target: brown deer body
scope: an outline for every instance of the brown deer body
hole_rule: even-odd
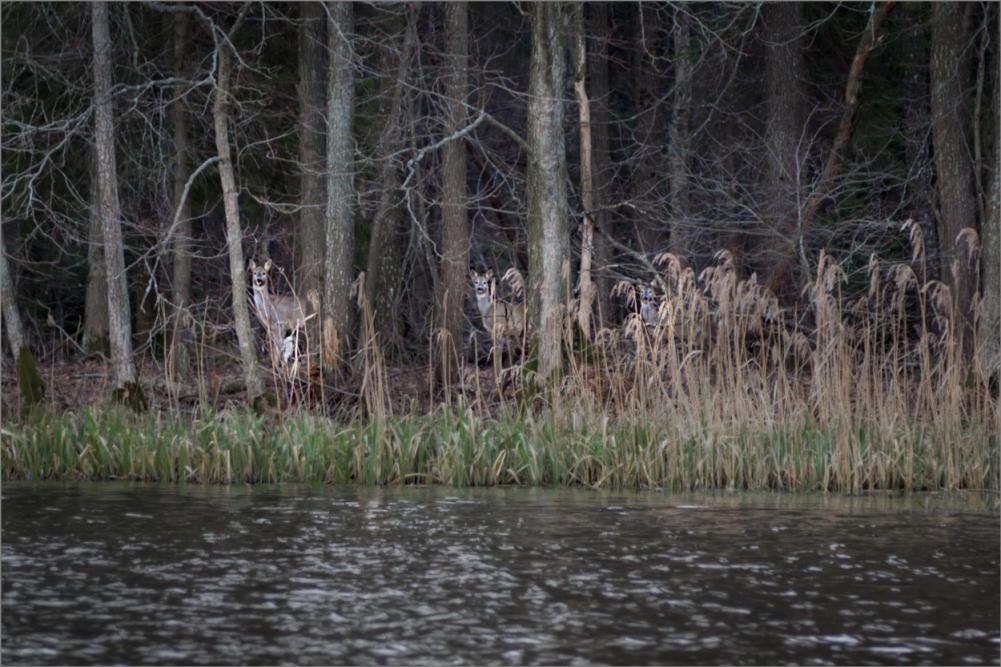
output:
[[[477,305],[485,330],[495,338],[521,338],[525,329],[525,305],[497,300],[494,295],[493,272],[488,271],[482,275],[473,270],[470,275],[473,284]]]
[[[252,300],[256,316],[264,327],[272,350],[286,363],[294,352],[296,337],[310,317],[304,302],[295,296],[279,295],[271,294],[269,288],[269,272],[273,263],[268,259],[262,267],[253,260],[249,263],[252,276]]]

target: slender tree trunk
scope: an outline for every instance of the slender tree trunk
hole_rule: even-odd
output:
[[[190,173],[190,167],[187,156],[188,148],[188,125],[183,96],[186,86],[179,82],[174,89],[175,99],[172,105],[174,148],[175,156],[173,182],[173,199],[175,210],[180,206],[178,226],[174,235],[172,277],[173,301],[175,310],[174,319],[167,330],[172,344],[175,373],[183,374],[189,369],[188,347],[184,341],[190,328],[191,280],[192,259],[191,252],[191,238],[192,228],[189,201],[182,195]],[[188,15],[179,11],[174,16],[174,61],[173,66],[176,78],[186,78],[186,66]]]
[[[442,236],[442,276],[438,301],[442,327],[448,336],[444,351],[447,360],[443,360],[444,382],[453,381],[457,375],[458,361],[462,359],[463,321],[463,302],[467,287],[470,235],[467,213],[466,146],[463,139],[448,142],[443,149]],[[445,126],[446,135],[453,135],[465,126],[467,116],[464,104],[467,95],[468,81],[468,7],[466,2],[452,2],[445,5],[447,48],[446,81],[447,111]]]
[[[82,348],[89,353],[100,352],[105,353],[109,352],[108,305],[108,291],[104,253],[103,232],[103,220],[100,207],[100,193],[98,184],[96,148],[91,162],[89,192],[88,267],[88,275],[85,305],[83,340]]]
[[[591,339],[593,310],[596,288],[592,279],[592,266],[594,235],[594,223],[593,218],[594,200],[593,159],[590,103],[585,82],[587,68],[586,41],[583,3],[577,2],[573,8],[574,46],[574,89],[578,104],[580,143],[580,174],[582,207],[584,211],[582,225],[581,255],[579,274],[579,301],[577,320],[586,341]]]
[[[641,252],[648,254],[658,251],[666,239],[663,211],[663,185],[664,181],[661,149],[664,120],[659,101],[665,86],[664,78],[657,63],[663,57],[659,14],[651,3],[638,3],[633,6],[638,14],[634,32],[637,48],[634,65],[635,85],[635,106],[637,115],[635,165],[632,177],[630,198],[639,209],[634,210],[635,230]]]
[[[109,322],[109,339],[111,351],[114,382],[117,390],[136,383],[136,373],[132,351],[129,299],[126,278],[117,177],[113,120],[111,56],[111,43],[109,31],[109,11],[107,2],[95,2],[92,6],[93,28],[95,97],[95,138],[97,150],[99,199],[103,234]]]
[[[967,45],[968,32],[964,24],[964,4],[938,3],[933,5],[930,79],[931,91],[932,131],[939,210],[938,226],[942,260],[942,272],[953,294],[957,330],[965,355],[971,351],[972,301],[978,268],[970,262],[965,243],[957,237],[964,228],[976,228],[976,211],[973,187],[973,170],[965,134],[962,103],[964,99],[963,78],[960,68],[962,51]]]
[[[395,63],[395,77],[385,83],[390,92],[389,105],[384,114],[385,124],[376,149],[376,157],[382,160],[379,179],[381,194],[372,224],[367,260],[365,294],[374,314],[374,328],[379,337],[380,344],[395,348],[400,342],[399,324],[399,308],[403,288],[406,282],[402,269],[404,246],[407,237],[403,228],[403,215],[398,203],[400,192],[400,179],[397,160],[391,156],[402,147],[403,137],[400,126],[402,114],[403,92],[415,37],[414,13],[420,10],[401,6],[400,10],[406,18],[405,36],[398,61],[390,51],[386,50],[385,69],[390,71]]]
[[[594,223],[599,232],[594,239],[594,257],[597,291],[598,321],[601,326],[612,319],[610,296],[613,282],[608,270],[611,259],[611,248],[606,239],[611,232],[611,221],[608,211],[601,210],[610,200],[611,176],[612,172],[609,127],[608,47],[610,36],[608,4],[604,2],[593,2],[585,4],[588,11],[591,37],[589,55],[592,148],[593,152],[594,208]]]
[[[564,114],[562,94],[566,72],[565,51],[565,10],[561,3],[535,3],[530,5],[532,38],[528,109],[528,130],[529,158],[527,178],[528,204],[529,277],[527,294],[531,322],[538,336],[539,376],[545,381],[561,370],[562,312],[569,286],[569,222],[566,187],[567,169],[563,131]]]
[[[24,336],[20,315],[17,309],[13,279],[8,265],[2,232],[0,227],[0,306],[2,306],[2,327],[5,332],[15,364],[15,373],[22,403],[22,409],[30,407],[41,402],[45,394],[45,386],[37,369],[37,365]]]
[[[352,203],[354,199],[354,147],[352,131],[354,104],[354,70],[353,53],[350,37],[354,29],[353,6],[351,2],[329,2],[330,17],[327,36],[330,61],[327,91],[327,129],[326,152],[327,190],[323,306],[323,364],[329,369],[339,369],[347,355],[354,326],[354,309],[350,293],[354,277],[355,234]]]
[[[690,21],[686,8],[675,8],[673,35],[674,92],[672,104],[672,114],[668,129],[669,154],[668,159],[670,211],[672,221],[671,232],[671,246],[675,253],[687,258],[693,250],[692,246],[696,235],[688,220],[688,153],[692,96],[693,68],[690,51]]]
[[[981,226],[982,307],[979,323],[979,350],[981,367],[997,382],[1001,382],[1001,98],[1001,68],[997,67],[997,55],[995,55],[993,72],[994,86],[991,109],[993,120],[993,143],[989,163],[985,215]]]
[[[300,111],[299,124],[300,200],[299,227],[297,237],[299,263],[298,270],[297,290],[301,299],[305,299],[312,292],[317,294],[321,291],[324,244],[325,182],[323,171],[325,152],[325,129],[324,125],[325,95],[324,67],[326,14],[321,2],[306,2],[300,4],[301,22],[299,33],[299,95]]]
[[[788,254],[798,257],[800,248],[799,205],[802,193],[806,151],[804,131],[807,116],[803,86],[806,75],[802,33],[804,26],[801,2],[766,3],[763,7],[765,38],[769,43],[766,59],[766,112],[764,178],[762,214],[767,229],[774,237],[754,263],[756,269],[772,284],[778,286],[785,278],[775,270],[776,258]],[[788,296],[798,293],[798,286],[786,280]]]
[[[235,323],[241,362],[243,368],[248,402],[252,404],[263,392],[263,386],[259,376],[250,320],[246,279],[246,267],[242,247],[242,234],[239,216],[238,197],[229,142],[229,122],[227,105],[229,93],[230,55],[228,44],[220,41],[216,47],[217,62],[216,87],[214,92],[213,113],[216,146],[219,158],[219,168],[226,221],[226,232],[231,278],[231,290]]]
[[[12,356],[16,360],[20,351],[25,344],[22,322],[16,303],[14,286],[6,255],[2,234],[2,228],[0,228],[0,303],[2,307],[3,326]]]

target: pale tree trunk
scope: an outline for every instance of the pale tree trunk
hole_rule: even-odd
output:
[[[527,296],[531,322],[538,336],[539,378],[545,381],[561,370],[562,310],[569,286],[569,222],[566,187],[567,169],[563,131],[564,114],[562,94],[566,70],[565,53],[565,11],[561,3],[534,3],[530,5],[532,39],[528,107],[528,132],[529,154],[527,177],[529,273]]]
[[[188,126],[183,97],[185,85],[179,82],[174,89],[175,100],[172,105],[173,129],[175,158],[173,180],[173,199],[176,216],[180,220],[175,232],[173,248],[172,287],[173,304],[175,309],[174,318],[168,329],[172,346],[175,372],[183,374],[189,369],[188,346],[184,341],[190,328],[191,280],[192,259],[191,254],[191,238],[192,228],[189,201],[182,195],[190,173],[187,155],[188,149]],[[174,14],[174,72],[176,77],[184,78],[186,74],[185,66],[187,43],[188,15],[182,12]]]
[[[374,314],[374,330],[378,336],[380,345],[394,347],[399,344],[399,306],[405,281],[402,268],[404,245],[407,238],[402,227],[403,217],[398,201],[400,194],[400,178],[397,161],[393,156],[402,146],[403,134],[400,127],[404,87],[415,36],[414,15],[420,8],[411,9],[400,5],[401,19],[406,19],[405,36],[398,61],[390,50],[385,50],[384,70],[391,70],[395,64],[394,78],[385,82],[385,87],[390,91],[388,108],[383,110],[385,124],[376,147],[376,158],[382,160],[379,176],[380,197],[373,220],[367,258],[365,294]]]
[[[82,347],[87,353],[100,352],[105,353],[109,352],[108,307],[108,295],[102,226],[103,220],[100,209],[100,195],[98,183],[96,153],[96,147],[91,164],[89,189],[88,268],[88,276],[85,303],[84,326]]]
[[[766,111],[764,180],[761,210],[768,233],[774,237],[753,264],[768,279],[767,283],[778,286],[785,278],[776,269],[776,258],[788,254],[798,256],[800,247],[799,226],[799,207],[806,150],[804,132],[807,115],[803,88],[806,72],[803,45],[803,23],[801,2],[765,3],[762,9],[764,38],[769,44],[766,56]],[[798,293],[798,286],[786,280],[788,296]]]
[[[45,386],[37,369],[37,365],[25,339],[20,315],[17,308],[13,280],[6,256],[2,233],[0,228],[0,305],[2,305],[2,326],[7,338],[15,364],[15,374],[22,401],[22,408],[27,408],[39,403],[44,399]]]
[[[580,143],[580,184],[583,213],[581,236],[581,254],[579,274],[579,299],[577,319],[585,340],[591,340],[593,308],[596,288],[592,279],[592,265],[594,234],[594,223],[592,215],[594,204],[593,158],[590,103],[585,83],[587,67],[586,44],[583,3],[576,3],[573,9],[574,45],[574,89],[578,104]]]
[[[235,323],[241,362],[243,368],[248,402],[252,404],[264,392],[258,371],[251,327],[246,280],[246,267],[242,247],[242,234],[239,217],[238,198],[229,142],[227,100],[229,95],[230,55],[228,44],[221,41],[216,46],[217,61],[216,86],[214,93],[213,112],[216,148],[219,158],[219,168],[226,221],[226,232],[231,278],[231,291]]]
[[[688,157],[690,137],[693,67],[690,52],[690,20],[686,7],[675,7],[673,38],[674,90],[672,105],[672,115],[668,128],[669,155],[668,159],[670,215],[672,220],[671,233],[671,247],[676,254],[687,258],[691,254],[696,233],[691,227],[687,218],[688,212],[687,196],[688,190]]]
[[[334,369],[341,367],[347,355],[354,324],[354,310],[350,293],[354,277],[353,263],[355,243],[353,211],[354,189],[354,147],[352,131],[354,104],[354,63],[350,37],[354,29],[353,7],[351,2],[329,2],[330,17],[327,34],[330,63],[328,71],[326,161],[327,189],[323,305],[323,357],[325,368]]]
[[[459,361],[462,357],[463,323],[463,302],[466,291],[470,234],[467,216],[466,147],[463,138],[447,142],[443,150],[442,219],[442,269],[438,301],[442,328],[448,337],[443,351],[443,379],[447,382],[455,379]],[[446,85],[447,109],[445,123],[445,135],[453,135],[464,127],[467,117],[465,106],[468,84],[468,7],[466,2],[452,2],[445,5],[446,21],[445,29],[447,42]]]
[[[604,2],[586,3],[588,9],[591,36],[589,54],[591,121],[593,179],[594,187],[594,223],[600,233],[594,238],[594,264],[596,268],[598,319],[601,326],[611,320],[611,299],[612,279],[607,267],[611,260],[611,249],[607,239],[612,230],[609,212],[601,209],[608,204],[611,197],[611,155],[609,133],[609,112],[608,53],[609,33],[608,4]]]
[[[299,87],[298,91],[300,107],[299,127],[300,199],[299,227],[296,241],[298,246],[298,279],[296,285],[300,299],[306,299],[310,293],[318,294],[321,290],[324,243],[325,181],[323,172],[325,151],[325,129],[324,125],[325,95],[324,67],[326,12],[320,2],[306,2],[299,5],[301,13],[301,23],[299,31]]]
[[[978,268],[970,262],[965,241],[956,240],[963,228],[976,228],[976,211],[973,184],[973,168],[965,135],[962,103],[964,99],[963,76],[960,67],[962,54],[968,35],[964,25],[964,4],[935,3],[932,12],[932,34],[930,72],[933,151],[934,155],[938,200],[938,235],[941,248],[942,275],[952,291],[958,335],[965,354],[971,352],[972,300]]]
[[[12,356],[16,360],[18,355],[25,344],[25,340],[20,316],[16,303],[14,286],[3,243],[2,234],[2,229],[0,229],[0,301],[2,308],[3,326]]]
[[[109,335],[114,383],[118,390],[136,383],[136,372],[132,352],[130,313],[121,225],[121,217],[117,181],[112,101],[111,42],[109,32],[109,10],[106,2],[96,2],[92,5],[93,29],[95,101],[95,137],[97,152],[100,211],[103,221],[102,227],[107,288]]]

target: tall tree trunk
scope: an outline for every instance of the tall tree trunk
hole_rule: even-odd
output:
[[[304,299],[312,292],[318,294],[321,290],[324,243],[325,183],[323,171],[325,152],[325,129],[324,125],[325,95],[324,67],[326,14],[321,2],[306,2],[300,4],[301,22],[299,33],[299,97],[300,109],[299,126],[300,200],[299,227],[296,241],[298,246],[298,279],[296,285],[300,298]]]
[[[997,67],[998,57],[995,53],[993,72],[994,85],[991,108],[993,120],[993,141],[988,172],[986,209],[981,228],[982,306],[979,323],[979,350],[981,367],[997,382],[1001,382],[1001,98],[1001,68]]]
[[[581,254],[579,274],[579,301],[577,319],[585,339],[591,340],[593,309],[596,288],[592,279],[592,267],[594,236],[594,222],[592,212],[594,208],[594,193],[592,135],[590,103],[586,86],[587,59],[586,54],[586,36],[583,3],[579,2],[573,6],[574,56],[574,89],[578,104],[580,143],[580,185],[583,213],[581,241]]]
[[[126,278],[117,177],[113,120],[111,54],[111,43],[109,31],[109,11],[107,2],[96,2],[92,5],[94,60],[95,105],[95,136],[98,166],[97,172],[107,283],[109,333],[114,383],[118,390],[136,383],[136,373],[132,351],[129,299]]]
[[[938,200],[938,225],[942,262],[942,273],[953,294],[957,330],[965,355],[971,351],[972,300],[978,268],[969,261],[966,244],[958,236],[963,229],[976,227],[976,211],[973,187],[973,168],[964,129],[963,102],[964,98],[963,77],[960,67],[962,52],[969,36],[964,24],[964,4],[935,3],[932,12],[932,34],[930,72],[933,150],[934,154]]]
[[[671,246],[674,252],[684,257],[690,255],[696,234],[687,218],[688,212],[687,196],[688,192],[688,158],[692,94],[693,68],[690,51],[690,20],[687,7],[676,7],[674,13],[673,44],[672,53],[674,68],[674,92],[672,104],[672,114],[668,128],[669,153],[668,158],[670,215],[672,220],[671,233]]]
[[[400,343],[400,329],[399,306],[405,281],[402,269],[404,246],[407,237],[403,225],[402,209],[398,206],[400,182],[397,160],[392,156],[402,147],[403,135],[400,128],[404,87],[415,37],[414,19],[419,8],[412,8],[402,5],[399,10],[406,21],[405,35],[399,58],[394,57],[394,51],[385,50],[384,70],[392,70],[395,64],[395,77],[384,83],[389,92],[389,106],[384,111],[385,124],[376,148],[376,158],[382,160],[379,179],[381,194],[372,224],[367,260],[365,294],[374,314],[374,330],[378,334],[380,344],[395,347]]]
[[[108,295],[102,226],[103,222],[100,206],[100,190],[98,184],[96,146],[91,163],[89,188],[88,267],[88,274],[85,304],[83,340],[82,348],[89,353],[100,352],[109,353]]]
[[[174,319],[167,330],[172,344],[175,373],[184,374],[189,369],[188,347],[185,341],[187,332],[190,328],[191,280],[192,259],[191,252],[191,238],[192,228],[189,201],[182,195],[190,173],[190,166],[187,159],[188,145],[188,126],[184,100],[185,84],[177,83],[174,91],[175,99],[172,105],[174,148],[173,203],[179,221],[174,238],[172,276],[173,303],[175,308]],[[187,74],[185,65],[187,45],[188,14],[178,11],[174,16],[174,72],[176,77],[183,79]]]
[[[929,103],[929,47],[928,24],[932,5],[920,3],[903,3],[899,9],[907,29],[901,42],[904,52],[903,64],[905,96],[908,102],[904,106],[905,163],[907,171],[908,217],[916,221],[924,232],[926,269],[928,274],[920,276],[921,281],[940,277],[939,247],[934,212],[934,186],[932,178],[933,170],[929,138],[931,123]]]
[[[769,45],[766,57],[766,112],[764,176],[762,213],[767,230],[775,238],[753,264],[770,283],[776,285],[785,279],[775,269],[775,258],[788,254],[799,256],[801,244],[799,221],[799,202],[802,194],[806,149],[804,131],[807,116],[803,86],[806,74],[802,35],[804,26],[801,2],[765,3],[762,11],[765,39]],[[784,281],[790,288],[784,296],[798,295],[798,286],[790,281]]]
[[[637,115],[635,162],[631,183],[630,198],[638,208],[634,210],[635,231],[641,252],[648,254],[658,251],[666,239],[666,228],[663,224],[663,185],[661,151],[664,117],[659,102],[665,83],[657,62],[663,58],[659,13],[651,3],[638,3],[632,6],[638,14],[634,32],[636,47],[634,67],[635,83],[634,103]]]
[[[219,168],[226,221],[226,232],[231,278],[231,293],[238,344],[244,375],[248,402],[252,404],[263,392],[263,387],[258,371],[251,327],[246,280],[246,267],[242,247],[242,234],[239,216],[238,197],[231,155],[228,130],[229,122],[227,105],[229,94],[230,62],[231,57],[228,43],[219,40],[216,49],[217,61],[216,86],[214,93],[213,114],[216,146],[219,159]]]
[[[448,336],[444,350],[443,378],[446,382],[454,380],[462,354],[463,326],[463,306],[469,263],[470,232],[467,216],[466,146],[463,139],[449,141],[443,149],[442,236],[442,264],[440,290],[438,301],[442,327]],[[445,5],[447,46],[446,85],[447,109],[445,123],[445,135],[452,135],[464,127],[467,116],[464,104],[467,96],[468,80],[468,10],[467,2],[451,2]]]
[[[563,130],[564,115],[562,94],[566,70],[565,53],[565,10],[561,3],[533,3],[530,7],[532,37],[528,108],[528,131],[529,157],[527,177],[528,211],[529,273],[527,296],[531,322],[538,336],[539,376],[544,381],[559,372],[562,366],[561,340],[562,311],[569,285],[569,223],[566,188],[567,170]]]
[[[351,2],[329,2],[328,7],[330,15],[327,34],[330,65],[328,69],[326,163],[327,189],[323,307],[323,357],[325,368],[335,369],[341,366],[347,354],[354,325],[354,309],[350,294],[354,276],[355,235],[352,203],[354,199],[354,147],[352,131],[354,104],[354,63],[350,37],[354,29],[353,6]]]
[[[611,222],[609,212],[601,209],[610,201],[611,175],[612,171],[609,132],[608,46],[610,37],[610,29],[607,2],[592,2],[585,5],[589,13],[590,34],[589,63],[590,78],[591,130],[593,156],[594,202],[594,223],[599,232],[594,238],[594,258],[597,292],[598,321],[601,326],[612,320],[610,295],[613,281],[608,269],[611,259],[611,248],[606,239],[611,232]]]

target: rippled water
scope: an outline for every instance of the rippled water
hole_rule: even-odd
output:
[[[146,486],[6,484],[2,496],[2,657],[3,663],[571,663],[998,663],[999,657],[999,520],[994,501],[978,497],[832,498],[824,496],[604,494],[586,491],[329,488],[166,488]]]

